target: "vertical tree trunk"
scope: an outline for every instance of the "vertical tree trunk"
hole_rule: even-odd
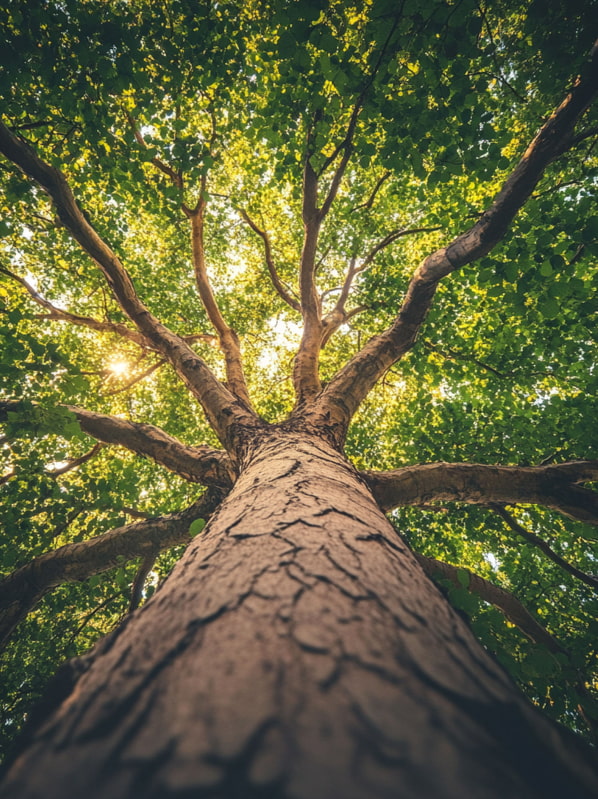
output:
[[[539,715],[520,694],[425,575],[343,457],[318,439],[281,432],[267,435],[206,532],[195,540],[162,588],[115,633],[79,662],[75,687],[58,684],[7,777],[1,796],[23,799],[173,799],[213,797],[220,799],[483,799],[578,798],[594,796],[598,783],[585,750]]]

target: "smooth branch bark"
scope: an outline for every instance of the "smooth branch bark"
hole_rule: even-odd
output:
[[[52,199],[61,222],[72,237],[94,261],[103,274],[117,302],[145,339],[168,361],[202,406],[211,425],[223,444],[227,445],[235,435],[234,428],[240,424],[260,426],[255,413],[233,395],[215,376],[211,369],[189,345],[187,341],[173,332],[159,321],[139,297],[132,280],[120,259],[89,222],[78,203],[64,174],[58,169],[40,158],[35,150],[0,121],[0,152],[29,178],[39,185]]]
[[[76,418],[83,432],[103,443],[123,447],[142,456],[147,457],[189,481],[222,488],[229,488],[234,479],[234,471],[226,452],[204,445],[188,446],[156,426],[144,423],[134,422],[114,416],[90,411],[76,406],[64,405]],[[9,412],[23,412],[23,402],[17,401],[0,401],[0,422],[7,422]]]
[[[528,799],[552,797],[591,798],[598,789],[598,778],[582,745],[547,721],[525,700],[437,590],[380,511],[364,482],[340,455],[317,437],[270,431],[249,454],[237,483],[202,535],[194,540],[162,588],[122,627],[62,673],[39,710],[0,791],[2,798],[173,799],[339,799]]]
[[[363,400],[392,364],[401,359],[412,347],[431,307],[439,282],[450,274],[489,253],[503,238],[516,215],[527,201],[549,165],[580,140],[575,134],[576,125],[598,93],[598,41],[592,50],[586,67],[562,102],[546,120],[493,200],[474,225],[450,242],[425,258],[413,274],[397,316],[387,330],[371,339],[333,378],[313,401],[312,418],[334,430],[336,441],[343,441],[351,419]]]

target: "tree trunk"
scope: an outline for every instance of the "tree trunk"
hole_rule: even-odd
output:
[[[222,507],[151,600],[89,654],[69,667],[74,683],[62,675],[33,720],[21,752],[10,768],[0,796],[24,799],[203,799],[472,799],[591,798],[598,787],[588,754],[578,742],[549,723],[524,699],[423,572],[406,546],[397,536],[350,465],[321,439],[281,431],[266,433]]]

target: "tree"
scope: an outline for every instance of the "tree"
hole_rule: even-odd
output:
[[[542,710],[590,737],[597,721],[592,637],[596,630],[595,526],[598,522],[596,434],[584,420],[593,409],[596,224],[591,212],[598,177],[591,104],[598,89],[598,58],[588,26],[596,4],[429,2],[207,2],[66,2],[16,2],[3,9],[2,229],[3,447],[11,458],[2,482],[7,530],[0,597],[2,639],[21,626],[6,655],[12,658],[3,733],[10,737],[25,709],[18,692],[39,680],[66,649],[80,652],[125,613],[119,625],[90,651],[63,666],[34,710],[7,766],[2,796],[187,797],[591,797],[598,783],[588,746],[532,707],[488,651],[494,652]],[[451,602],[471,617],[483,648]]]

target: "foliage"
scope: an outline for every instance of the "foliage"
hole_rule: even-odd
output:
[[[293,0],[122,2],[115,0],[12,1],[0,8],[3,113],[8,124],[47,161],[62,169],[92,224],[123,260],[142,299],[159,319],[181,335],[203,334],[192,346],[221,378],[225,374],[208,316],[195,291],[188,221],[181,208],[206,199],[205,238],[207,267],[222,315],[240,336],[251,396],[264,419],[281,420],[294,404],[290,367],[300,338],[300,315],[269,286],[262,240],[243,218],[243,212],[269,236],[279,278],[295,297],[302,243],[301,188],[306,145],[315,170],[323,170],[343,140],[357,101],[362,102],[346,174],[320,234],[318,280],[326,311],[334,305],[351,259],[360,264],[391,231],[419,229],[380,250],[355,280],[348,310],[358,309],[321,353],[325,381],[369,338],[392,322],[414,269],[425,256],[467,228],[484,210],[548,113],[557,105],[588,57],[596,2],[531,2]],[[388,469],[429,460],[523,465],[598,458],[598,431],[587,421],[596,417],[596,301],[598,241],[596,140],[589,137],[550,166],[501,243],[490,254],[443,281],[414,350],[392,368],[364,402],[349,431],[346,452],[360,469]],[[0,395],[30,402],[10,417],[0,444],[5,461],[0,571],[7,573],[50,548],[88,538],[130,521],[132,511],[153,516],[179,509],[197,496],[197,488],[150,461],[115,447],[103,448],[78,468],[52,474],[93,447],[64,403],[153,424],[190,444],[219,444],[182,382],[155,352],[114,334],[53,318],[11,273],[58,309],[118,324],[127,321],[98,270],[61,224],[48,197],[6,159],[1,167],[0,276]],[[569,657],[547,653],[529,642],[497,611],[454,588],[451,599],[473,616],[475,631],[540,706],[578,731],[585,729],[577,711],[579,679],[595,689],[596,596],[515,534],[489,509],[454,505],[444,508],[395,511],[397,527],[416,550],[481,574],[516,594],[568,651]],[[6,675],[1,734],[7,742],[48,675],[64,657],[83,651],[124,614],[138,563],[124,563],[115,571],[57,589],[36,607],[3,657]],[[597,571],[593,529],[535,506],[515,509],[517,519],[585,573]],[[162,554],[151,571],[146,593],[167,574],[178,553]],[[184,186],[174,184],[157,162],[184,176]],[[583,126],[595,125],[595,111],[589,111]]]

